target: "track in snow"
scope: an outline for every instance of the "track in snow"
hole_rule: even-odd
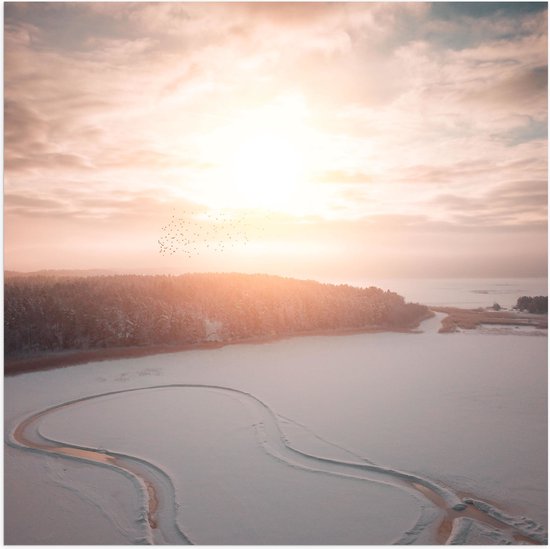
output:
[[[194,544],[177,522],[175,492],[171,479],[159,468],[138,457],[50,440],[41,435],[38,428],[40,420],[50,413],[96,399],[133,392],[169,389],[177,388],[214,391],[237,399],[254,414],[256,434],[264,450],[271,456],[288,465],[317,473],[352,478],[358,481],[381,483],[404,489],[424,501],[428,499],[438,508],[442,517],[438,526],[436,543],[456,542],[456,525],[464,523],[464,518],[476,521],[503,535],[514,542],[545,543],[548,534],[538,525],[532,526],[533,522],[528,519],[513,522],[500,520],[504,514],[497,509],[489,506],[489,510],[479,505],[468,505],[449,489],[425,478],[402,471],[376,465],[366,459],[358,457],[357,461],[345,461],[309,454],[291,446],[288,442],[280,426],[279,417],[268,405],[250,393],[224,386],[197,384],[169,384],[107,392],[65,402],[33,414],[21,421],[10,434],[9,441],[13,446],[42,453],[59,455],[71,459],[76,459],[114,468],[131,478],[139,488],[143,499],[143,521],[147,530],[147,535],[144,541],[163,544]],[[434,523],[433,513],[424,506],[416,524],[393,543],[414,543],[420,534]]]

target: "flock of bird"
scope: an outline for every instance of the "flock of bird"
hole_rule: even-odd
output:
[[[171,217],[167,225],[161,228],[162,235],[158,242],[161,255],[172,255],[180,251],[189,258],[204,252],[223,252],[229,248],[249,243],[249,230],[252,224],[245,216],[231,217],[221,212],[207,214],[200,217],[195,216],[190,212],[183,211],[179,216],[174,213]]]

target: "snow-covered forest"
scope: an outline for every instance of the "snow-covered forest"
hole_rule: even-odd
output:
[[[357,329],[370,328],[403,329],[413,327],[430,314],[424,305],[406,303],[398,294],[373,287],[360,288],[284,278],[275,276],[213,273],[176,276],[138,276],[132,275],[77,277],[32,276],[7,278],[5,286],[5,356],[64,350],[75,350],[143,345],[200,343],[208,341],[232,341],[254,337],[285,335],[320,330]]]

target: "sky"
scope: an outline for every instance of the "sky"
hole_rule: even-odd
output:
[[[121,272],[170,273],[217,271],[261,272],[323,280],[345,280],[373,277],[484,277],[547,276],[547,3],[11,3],[6,1],[4,17],[4,268],[9,270],[70,269],[113,269]]]

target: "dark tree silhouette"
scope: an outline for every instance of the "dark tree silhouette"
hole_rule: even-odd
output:
[[[404,299],[395,293],[375,288],[356,288],[345,285],[339,286],[265,275],[223,274],[190,274],[179,276],[97,276],[84,278],[36,276],[8,278],[5,284],[5,356],[53,351],[167,344],[199,343],[211,340],[226,342],[254,337],[286,335],[311,331],[376,327],[396,329],[412,327],[430,314],[425,306],[405,303]]]
[[[548,296],[539,296],[533,297],[523,296],[518,299],[516,305],[514,308],[521,311],[526,311],[530,313],[539,314],[548,314]]]

